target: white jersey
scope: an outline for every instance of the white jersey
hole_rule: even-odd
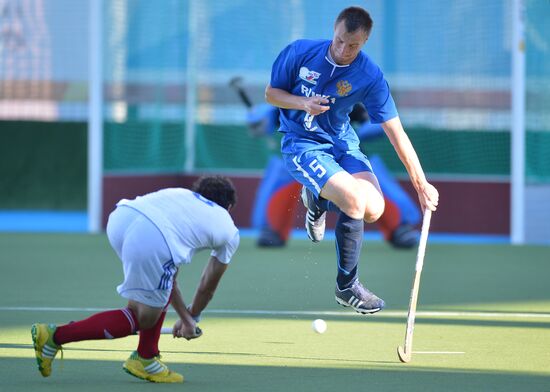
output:
[[[163,235],[171,252],[173,260],[176,265],[190,263],[195,252],[202,249],[212,249],[211,255],[216,257],[222,263],[229,263],[239,244],[239,233],[229,213],[226,209],[194,192],[183,188],[168,188],[144,195],[132,200],[123,199],[117,203],[117,206],[124,205],[136,209],[153,222]]]

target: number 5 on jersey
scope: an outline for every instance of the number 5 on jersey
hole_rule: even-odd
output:
[[[326,169],[319,163],[317,159],[314,159],[309,165],[310,169],[316,174],[318,178],[322,178],[326,173]]]

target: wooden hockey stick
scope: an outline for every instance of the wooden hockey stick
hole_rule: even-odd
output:
[[[426,209],[424,213],[423,221],[417,255],[414,280],[411,292],[408,314],[404,348],[400,345],[397,350],[400,361],[404,363],[410,362],[412,355],[412,349],[413,335],[416,311],[421,274],[423,266],[424,259],[432,211],[427,209]]]

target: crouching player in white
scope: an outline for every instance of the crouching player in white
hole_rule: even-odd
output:
[[[228,211],[236,204],[236,193],[233,184],[226,177],[212,176],[199,179],[191,190],[180,188],[165,189],[130,200],[122,199],[109,217],[107,231],[109,241],[122,262],[124,273],[124,281],[117,289],[120,295],[129,300],[126,308],[97,313],[86,319],[59,326],[51,324],[33,324],[31,331],[39,370],[45,378],[51,374],[52,360],[65,343],[87,340],[120,338],[139,332],[139,345],[123,365],[125,371],[136,377],[153,382],[183,382],[183,375],[171,371],[160,359],[158,344],[168,304],[172,305],[179,317],[172,330],[173,336],[191,339],[200,337],[202,332],[196,325],[202,312],[213,296],[218,284],[239,244],[239,233]],[[180,265],[190,263],[195,252],[202,249],[212,249],[211,257],[203,273],[191,304],[187,306],[178,287],[176,277]]]

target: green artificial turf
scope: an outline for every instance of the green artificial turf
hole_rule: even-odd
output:
[[[212,391],[323,391],[348,390],[391,391],[487,391],[550,391],[550,248],[500,245],[460,245],[428,244],[421,284],[411,363],[401,364],[395,349],[404,342],[406,315],[414,269],[415,251],[395,251],[383,243],[368,242],[364,244],[360,270],[361,278],[370,289],[386,300],[388,308],[378,314],[365,317],[337,306],[333,296],[335,273],[334,244],[329,241],[314,245],[306,241],[292,240],[286,248],[266,250],[256,248],[251,239],[244,239],[200,325],[204,332],[203,337],[189,342],[162,335],[160,345],[165,363],[186,377],[184,385],[160,385],[161,390]],[[114,289],[123,277],[120,264],[103,235],[57,234],[0,234],[0,367],[4,376],[0,378],[0,391],[45,391],[150,390],[150,384],[131,377],[122,371],[121,365],[137,344],[137,336],[111,341],[80,342],[65,345],[64,361],[56,359],[52,376],[44,380],[37,371],[30,335],[30,325],[34,322],[63,323],[84,318],[100,309],[117,308],[126,305]],[[191,265],[182,267],[179,283],[186,298],[190,299],[209,254],[202,251]],[[329,325],[326,334],[315,334],[310,327],[314,318],[324,318]],[[175,321],[175,314],[170,312],[165,324]]]

